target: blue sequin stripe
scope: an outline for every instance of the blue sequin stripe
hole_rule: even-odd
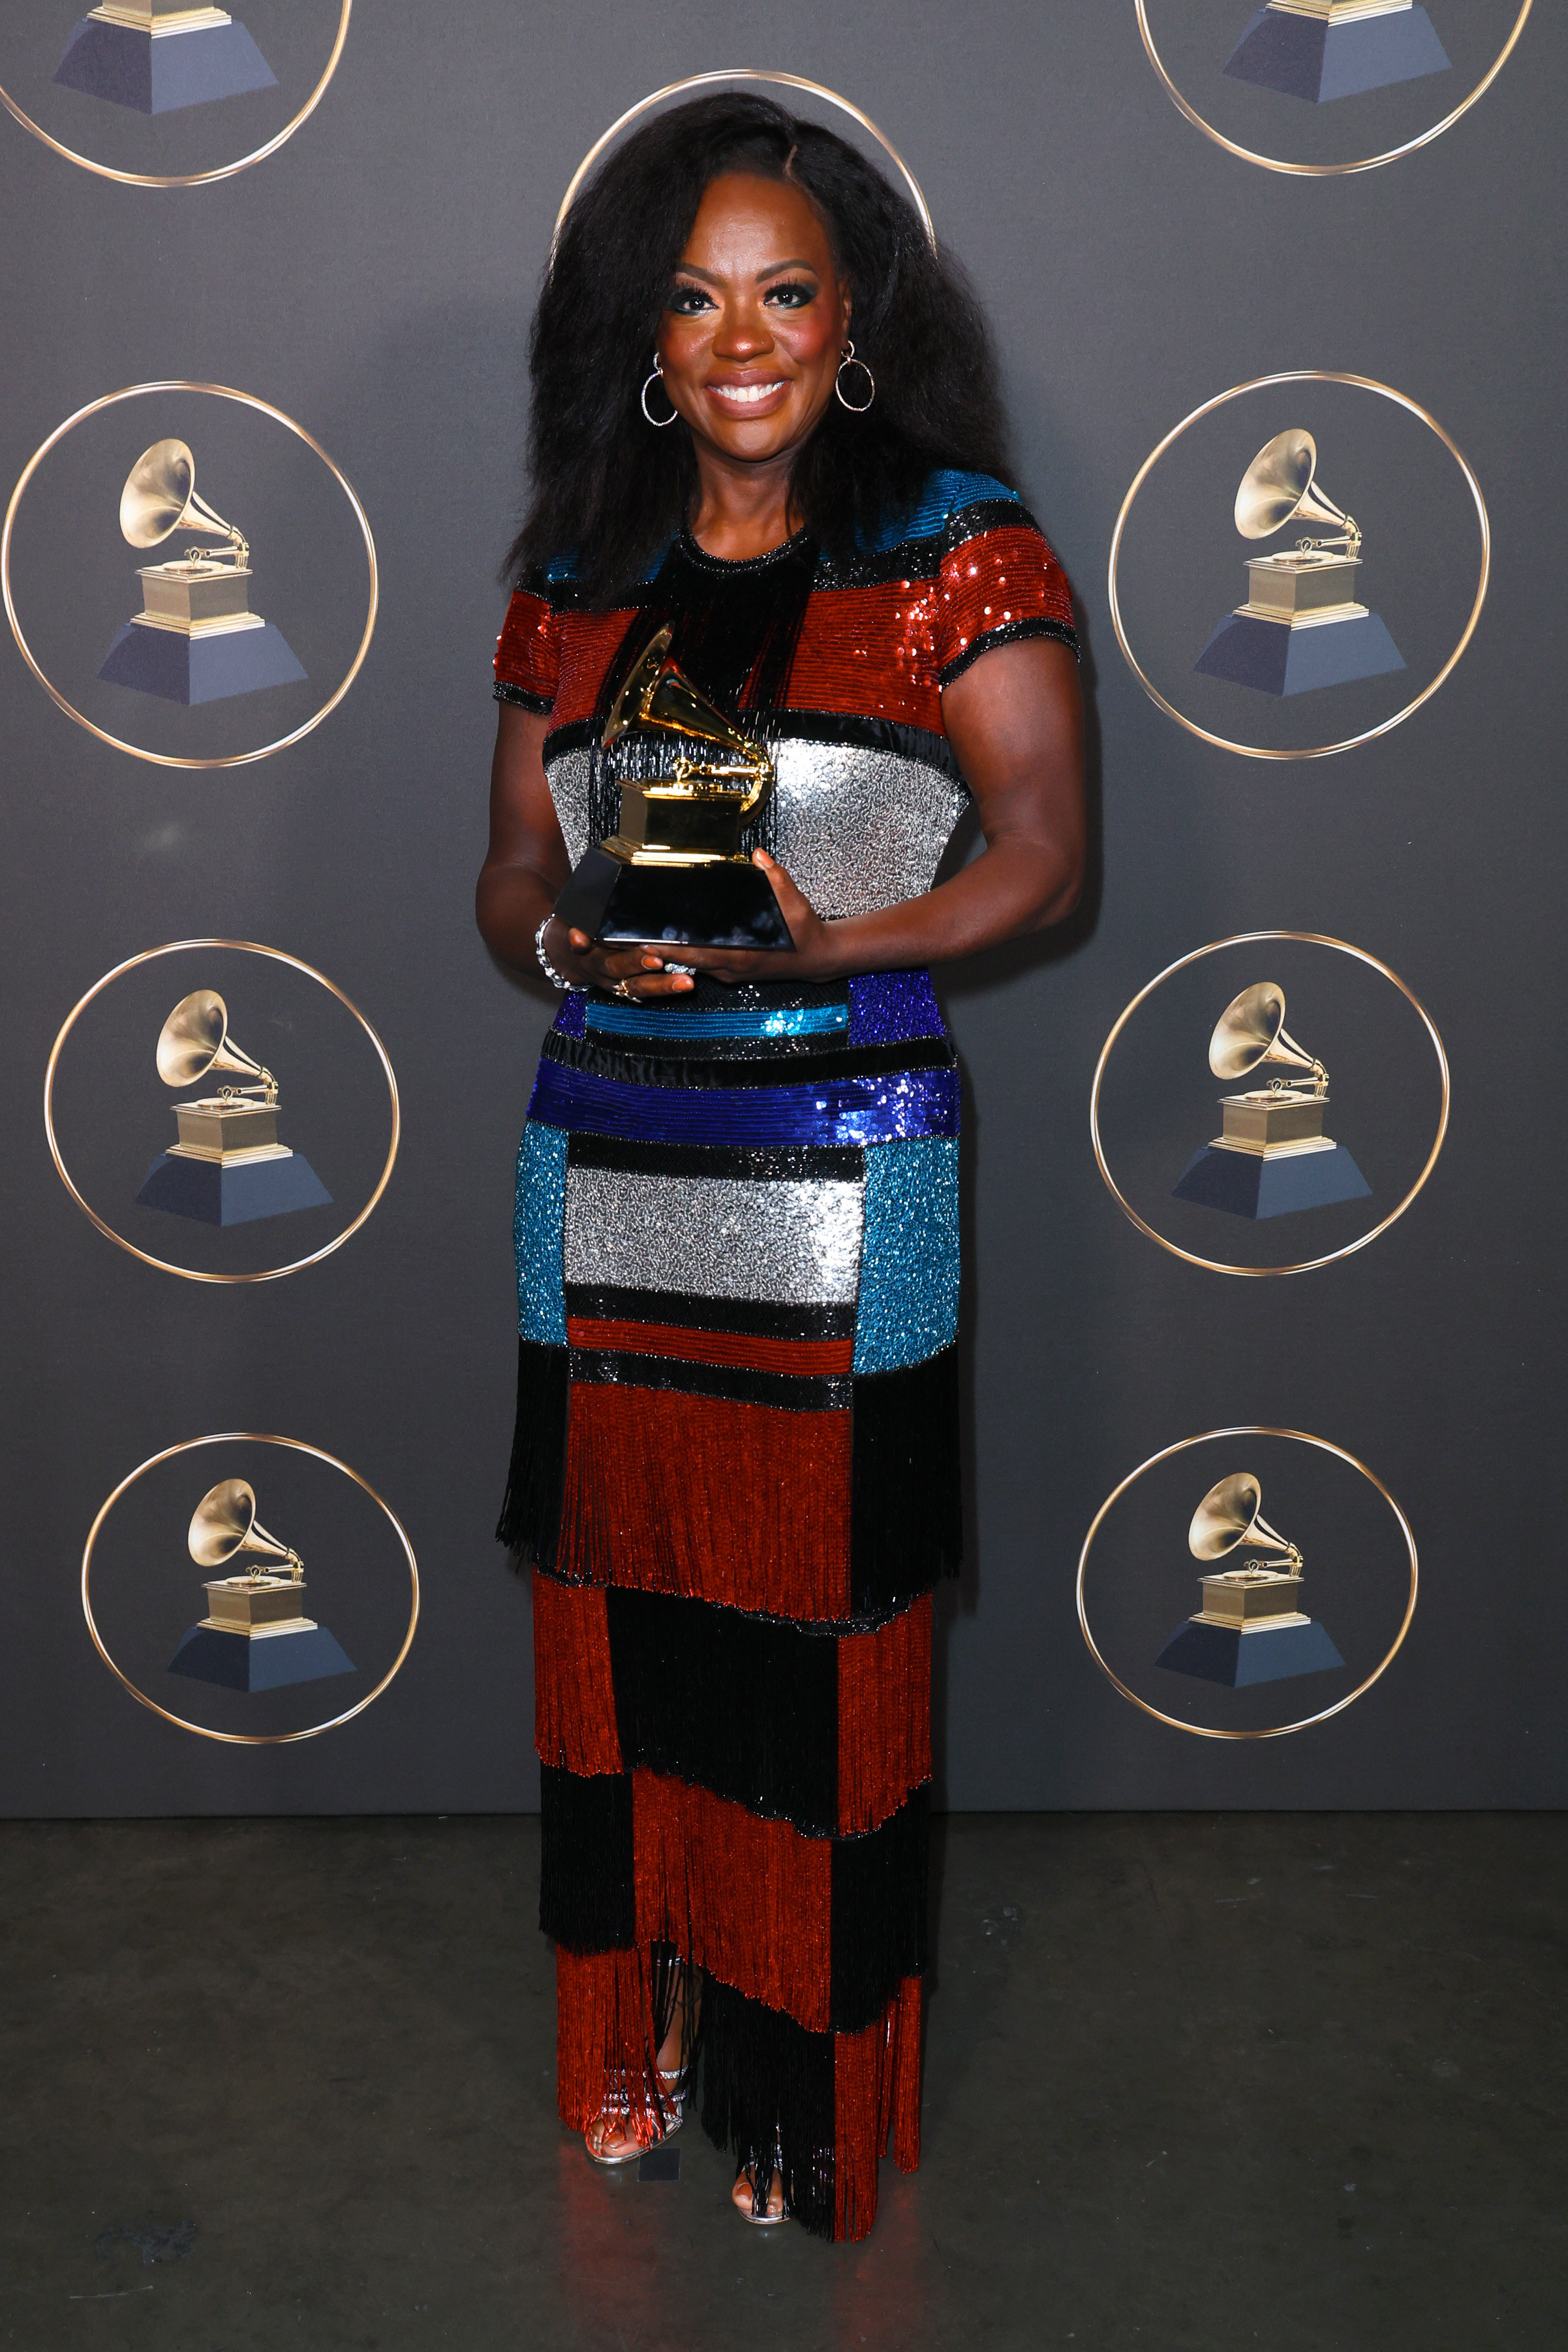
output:
[[[936,1136],[888,1144],[865,1153],[865,1190],[853,1372],[881,1372],[918,1363],[952,1345],[956,1334],[960,1274],[958,1143],[954,1138]]]
[[[611,1005],[590,1002],[586,1013],[586,1029],[642,1036],[729,1036],[752,1038],[843,1033],[849,1026],[849,1009],[846,1003],[795,1008],[698,1008],[674,1004],[646,1009],[625,1003]]]
[[[565,1345],[567,1338],[563,1281],[563,1223],[569,1137],[557,1127],[530,1120],[525,1128],[518,1154],[514,1220],[514,1241],[517,1278],[520,1337],[535,1343]]]
[[[822,1079],[809,1085],[691,1089],[630,1085],[580,1072],[547,1059],[540,1063],[528,1118],[556,1128],[645,1141],[705,1144],[867,1145],[959,1133],[960,1090],[957,1071],[946,1066],[868,1076]]]

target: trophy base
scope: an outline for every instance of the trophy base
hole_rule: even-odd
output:
[[[252,1634],[222,1631],[198,1622],[184,1634],[166,1671],[236,1691],[258,1692],[357,1671],[333,1635],[319,1624],[305,1630]]]
[[[161,34],[102,21],[89,16],[76,24],[53,79],[56,83],[114,105],[155,115],[277,86],[277,79],[247,30],[236,22]]]
[[[595,847],[588,849],[556,904],[555,916],[606,946],[639,944],[793,950],[793,943],[765,869],[728,859],[700,866],[632,865]]]
[[[98,676],[101,680],[187,706],[204,704],[275,686],[302,682],[308,676],[275,624],[196,636],[133,621],[120,627]]]
[[[1234,611],[1219,622],[1194,666],[1195,671],[1281,698],[1403,670],[1405,664],[1381,618],[1369,611],[1342,621],[1320,621],[1294,626]]]
[[[135,1198],[138,1204],[204,1223],[222,1226],[235,1225],[332,1203],[332,1199],[301,1153],[290,1151],[285,1156],[229,1164],[162,1153],[155,1160]]]
[[[1274,1625],[1264,1623],[1246,1629],[1199,1622],[1189,1619],[1178,1628],[1155,1662],[1161,1668],[1235,1689],[1343,1667],[1344,1662],[1323,1627],[1311,1619]]]
[[[1171,1197],[1256,1221],[1371,1196],[1371,1190],[1346,1148],[1335,1143],[1326,1149],[1286,1150],[1276,1156],[1204,1146],[1192,1156]]]
[[[1318,104],[1450,69],[1450,62],[1424,7],[1417,5],[1399,12],[1341,23],[1262,7],[1254,14],[1223,70],[1228,77]]]

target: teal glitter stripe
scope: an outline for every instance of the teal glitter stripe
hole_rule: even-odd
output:
[[[956,1138],[936,1137],[889,1142],[866,1150],[863,1235],[853,1370],[857,1374],[880,1371],[920,1362],[952,1343],[956,1332],[960,1269],[958,1211],[958,1144]]]
[[[513,1234],[517,1273],[520,1337],[537,1343],[564,1345],[567,1339],[563,1284],[563,1221],[569,1136],[566,1131],[530,1120],[526,1124],[518,1154]]]
[[[791,1009],[664,1007],[647,1010],[626,1004],[607,1005],[591,1002],[587,1008],[586,1022],[588,1029],[651,1036],[687,1035],[758,1037],[843,1032],[848,1026],[848,1005],[843,1003]]]

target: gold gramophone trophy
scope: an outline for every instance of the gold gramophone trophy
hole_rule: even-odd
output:
[[[99,675],[101,679],[187,705],[225,698],[267,686],[301,681],[306,675],[277,626],[249,610],[250,550],[243,532],[218,515],[194,489],[194,457],[185,442],[166,438],[142,453],[126,479],[120,505],[120,532],[132,547],[150,551],[183,530],[227,541],[217,551],[189,545],[182,557],[139,569],[144,609],[119,630]]]
[[[247,30],[222,9],[195,0],[102,0],[73,27],[54,81],[110,103],[153,115],[277,86],[277,80]]]
[[[306,1160],[277,1140],[278,1085],[274,1076],[229,1037],[225,1003],[216,992],[202,988],[184,997],[169,1015],[157,1039],[156,1066],[161,1079],[172,1089],[189,1087],[220,1072],[253,1078],[256,1085],[226,1085],[173,1106],[178,1138],[154,1162],[136,1196],[138,1203],[209,1223],[233,1224],[330,1203],[330,1197]]]
[[[281,1571],[255,1566],[204,1582],[209,1612],[184,1635],[167,1671],[240,1690],[258,1691],[355,1670],[331,1633],[300,1612],[305,1585],[301,1556],[258,1524],[255,1491],[244,1479],[227,1479],[211,1488],[197,1506],[187,1534],[190,1555],[199,1567],[217,1570],[238,1559],[281,1561]]]
[[[1261,1484],[1249,1473],[1223,1477],[1207,1493],[1194,1515],[1188,1532],[1188,1549],[1200,1563],[1220,1561],[1246,1546],[1250,1555],[1239,1565],[1200,1576],[1201,1608],[1180,1626],[1156,1661],[1159,1666],[1234,1688],[1342,1666],[1344,1663],[1323,1628],[1300,1610],[1305,1567],[1301,1551],[1261,1516]]]
[[[1300,538],[1294,547],[1248,559],[1249,600],[1218,623],[1194,667],[1197,672],[1281,697],[1401,670],[1406,667],[1382,621],[1357,599],[1363,535],[1356,522],[1325,494],[1315,479],[1316,446],[1312,434],[1297,427],[1279,435],[1260,451],[1241,479],[1234,509],[1236,529],[1248,541],[1267,538],[1293,521],[1327,525],[1327,536]]]
[[[1408,0],[1269,0],[1253,14],[1223,71],[1232,78],[1314,103],[1325,102],[1449,69],[1449,60],[1424,7]]]
[[[1211,1037],[1207,1060],[1215,1076],[1232,1082],[1273,1065],[1307,1071],[1308,1084],[1270,1077],[1267,1085],[1221,1098],[1222,1132],[1192,1156],[1172,1196],[1256,1220],[1364,1197],[1371,1192],[1350,1153],[1323,1133],[1324,1114],[1329,1107],[1328,1073],[1321,1061],[1300,1046],[1285,1027],[1285,995],[1276,982],[1263,982],[1243,990],[1223,1012]]]
[[[776,786],[775,768],[765,748],[727,719],[668,657],[672,631],[665,626],[643,648],[614,701],[601,740],[600,757],[622,750],[621,814],[616,834],[586,852],[555,906],[556,917],[607,946],[628,944],[722,946],[792,950],[793,943],[765,870],[752,865],[740,845],[741,828]],[[667,772],[643,778],[625,772],[641,759]]]

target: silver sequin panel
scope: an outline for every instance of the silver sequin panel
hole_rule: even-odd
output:
[[[568,751],[548,761],[547,779],[571,866],[576,868],[589,845],[588,817],[591,754],[586,748]]]
[[[571,1167],[566,1182],[563,1265],[568,1284],[626,1286],[712,1297],[800,1304],[852,1303],[857,1296],[862,1223],[862,1182],[852,1180],[750,1181]]]

